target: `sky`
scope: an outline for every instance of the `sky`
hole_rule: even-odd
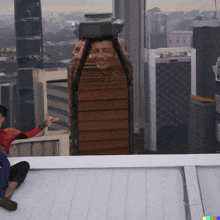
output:
[[[56,0],[41,0],[42,10],[44,12],[50,11],[57,12],[72,12],[76,11],[91,12],[112,12],[112,0]],[[146,0],[147,9],[150,9],[154,7],[159,7],[163,12],[176,11],[182,11],[199,10],[203,11],[204,10],[213,10],[215,5],[214,0]],[[14,14],[14,0],[0,0],[0,14]],[[219,8],[218,3],[219,0],[215,0],[217,1],[217,9]]]

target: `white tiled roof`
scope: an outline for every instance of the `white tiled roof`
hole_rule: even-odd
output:
[[[10,158],[11,165],[23,160],[29,161],[31,169],[24,183],[13,194],[12,199],[18,203],[18,209],[14,212],[9,212],[0,207],[0,219],[3,220],[45,220],[68,220],[143,220],[166,220],[170,219],[187,220],[196,220],[201,219],[204,214],[213,216],[218,215],[217,212],[220,202],[220,187],[218,186],[220,175],[220,166],[219,168],[220,155],[215,154],[211,155],[132,155],[110,156],[83,156],[61,157],[38,157]],[[201,184],[201,195],[199,189],[198,179]],[[213,207],[210,203],[214,196]],[[209,173],[210,179],[206,181]],[[203,204],[205,213],[203,211],[202,206]]]

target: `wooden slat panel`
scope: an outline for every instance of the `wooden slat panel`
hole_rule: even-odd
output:
[[[88,78],[83,78],[79,83],[79,87],[85,85],[95,85],[97,83],[98,85],[102,83],[111,85],[112,83],[112,85],[117,84],[115,85],[120,84],[121,84],[125,86],[127,86],[127,83],[126,78],[121,78],[121,77],[118,79],[113,79],[113,80],[106,78],[99,78],[101,77],[93,78],[92,76],[90,79],[88,75]]]
[[[113,120],[111,121],[96,121],[80,122],[79,125],[79,132],[82,131],[93,131],[104,130],[121,129],[128,129],[128,120]]]
[[[83,70],[78,87],[78,111],[79,133],[80,148],[82,152],[88,151],[84,155],[91,154],[95,155],[122,154],[128,154],[128,89],[127,80],[125,74],[120,71],[100,71],[95,68],[95,69],[88,68]],[[119,151],[115,152],[116,147]],[[104,145],[105,149],[102,149]]]
[[[84,80],[92,81],[97,80],[99,81],[102,80],[104,81],[107,80],[111,82],[114,81],[118,81],[122,80],[126,82],[127,82],[126,77],[126,76],[127,75],[118,73],[116,74],[108,73],[104,74],[100,73],[89,72],[87,73],[83,73],[80,78],[80,82]]]
[[[128,110],[113,110],[109,111],[105,111],[87,112],[78,112],[78,119],[79,123],[83,121],[87,121],[104,120],[112,120],[123,119],[127,119],[128,121]]]
[[[79,144],[79,149],[83,151],[91,151],[96,150],[111,149],[128,148],[128,139],[123,139],[119,140],[115,140],[101,141],[96,141],[82,142],[82,140]]]
[[[127,90],[128,86],[127,88],[127,83],[122,83],[115,81],[117,82],[110,82],[112,83],[104,82],[87,82],[79,84],[79,86],[78,91],[80,92],[86,90],[91,90],[104,89],[108,89],[112,88],[119,89],[126,88]]]
[[[110,82],[117,81],[125,81],[127,84],[126,76],[124,75],[120,75],[114,76],[110,74],[109,75],[97,74],[90,73],[88,74],[81,75],[80,79],[80,83],[84,81],[92,82],[96,82],[94,81],[97,80],[97,82],[103,81],[103,82],[107,80]]]
[[[82,101],[87,100],[89,101],[94,100],[103,100],[108,99],[106,100],[113,99],[124,99],[128,98],[128,93],[127,89],[111,89],[107,90],[96,90],[85,92],[87,91],[78,93],[78,101]]]
[[[107,149],[101,150],[85,151],[80,151],[79,149],[79,155],[125,155],[129,154],[128,148],[117,148],[113,149]]]
[[[83,102],[79,102],[78,105],[78,111],[86,111],[103,110],[110,110],[123,109],[127,109],[128,107],[128,100],[126,99],[122,99],[120,100],[98,101],[94,101],[88,102],[90,101]]]
[[[106,77],[98,77],[100,76],[96,77],[88,77],[90,76],[86,77],[81,76],[80,80],[79,85],[81,84],[94,83],[102,82],[102,83],[106,81],[105,78]]]
[[[81,132],[83,131],[79,132],[79,141],[87,141],[104,140],[114,140],[124,138],[128,138],[128,130],[127,129],[123,130],[118,130],[100,131],[99,131]]]

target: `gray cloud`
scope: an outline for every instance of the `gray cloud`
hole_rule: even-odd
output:
[[[64,6],[83,6],[88,5],[86,6],[91,6],[95,5],[95,3],[91,1],[83,0],[41,0],[41,3],[42,7],[47,6],[57,6],[55,7]]]
[[[112,5],[112,0],[94,0],[96,1],[88,0],[41,0],[41,3],[42,7],[47,6],[55,6],[57,7],[62,6],[66,7],[64,6],[89,6],[104,5],[104,6],[108,5]],[[14,5],[14,0],[0,0],[0,7],[2,8],[13,7]]]
[[[153,7],[158,7],[162,10],[167,11],[171,10],[175,11],[182,10],[190,10],[194,9],[205,10],[213,10],[214,8],[214,1],[212,0],[160,0],[146,0],[147,5],[147,9],[149,9]],[[112,1],[114,0],[41,0],[42,7],[51,7],[55,6],[56,7],[88,7],[86,8],[93,7],[99,7],[112,6]],[[0,11],[5,8],[14,7],[14,0],[0,0]],[[217,3],[219,6],[218,2]]]
[[[2,8],[13,7],[14,5],[14,0],[0,0],[0,8]]]

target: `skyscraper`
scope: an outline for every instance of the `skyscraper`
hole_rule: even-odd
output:
[[[3,47],[4,49],[4,37],[0,36],[0,51]]]
[[[18,64],[18,86],[20,102],[20,121],[21,125],[20,130],[24,131],[32,129],[36,126],[35,123],[35,104],[34,100],[33,79],[33,68],[43,69],[43,50],[42,27],[42,22],[41,7],[40,0],[29,0],[28,2],[25,0],[15,0],[15,17],[16,39],[17,60]]]
[[[167,47],[167,14],[160,12],[147,12],[146,15],[146,23],[147,35],[146,33],[147,47],[148,49],[165,48]]]

